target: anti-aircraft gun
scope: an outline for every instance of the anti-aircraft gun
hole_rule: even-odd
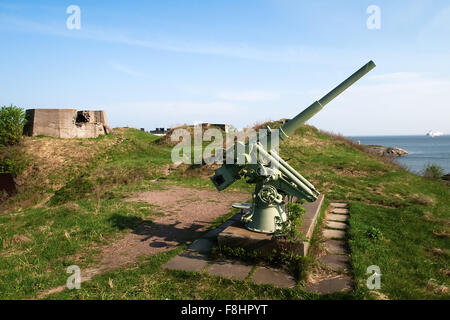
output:
[[[219,191],[223,190],[239,179],[246,178],[248,183],[254,183],[256,187],[252,196],[253,201],[250,207],[250,212],[244,216],[246,223],[246,228],[253,231],[268,233],[273,233],[280,228],[280,223],[287,221],[285,206],[285,197],[294,197],[312,202],[320,195],[313,185],[279,156],[272,144],[276,132],[268,127],[265,135],[258,134],[257,139],[245,143],[237,141],[233,147],[225,151],[224,158],[232,156],[234,161],[227,161],[219,168],[215,170],[215,175],[210,179]],[[370,61],[335,88],[327,94],[280,127],[277,133],[281,141],[285,140],[307,121],[317,113],[327,104],[348,88],[375,67],[375,63]],[[259,141],[267,139],[267,148]],[[239,148],[243,153],[236,152]],[[237,161],[240,156],[242,161]]]

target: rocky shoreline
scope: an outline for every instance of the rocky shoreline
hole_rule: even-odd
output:
[[[365,148],[370,152],[380,156],[391,157],[396,157],[408,155],[407,151],[403,149],[394,147],[388,147],[377,145],[366,145]]]

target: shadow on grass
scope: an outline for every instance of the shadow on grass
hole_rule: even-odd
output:
[[[139,224],[143,223],[145,221],[141,218],[136,216],[126,216],[118,214],[113,214],[109,219],[109,220],[115,228],[120,229],[118,230],[128,229],[132,229],[136,228]]]
[[[144,242],[148,241],[150,246],[156,248],[165,247],[163,246],[173,247],[174,242],[181,244],[200,238],[206,231],[200,229],[204,228],[204,224],[199,224],[194,222],[188,226],[176,221],[172,223],[158,223],[135,216],[126,216],[118,214],[114,214],[109,220],[112,224],[112,225],[120,230],[131,229],[133,234],[144,236],[139,241]]]

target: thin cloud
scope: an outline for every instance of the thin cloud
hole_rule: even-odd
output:
[[[218,94],[218,98],[226,100],[236,101],[249,102],[255,102],[270,101],[277,100],[280,96],[280,94],[275,92],[261,91],[240,91],[236,92],[222,92]]]
[[[390,81],[388,82],[396,81],[394,82],[403,81],[415,81],[426,78],[427,74],[426,73],[416,72],[397,72],[393,73],[389,73],[371,76],[368,77],[368,80],[371,80],[379,82],[383,82]]]
[[[311,120],[311,124],[326,128],[331,131],[352,135],[375,135],[381,133],[379,128],[383,128],[383,134],[412,134],[425,133],[430,129],[449,132],[450,128],[450,112],[445,101],[450,101],[450,80],[446,78],[436,77],[431,74],[411,72],[399,72],[370,77],[374,82],[349,88],[348,92],[344,93]],[[353,117],[348,115],[358,115],[358,121],[354,121]]]
[[[345,52],[335,48],[319,48],[303,46],[284,46],[280,45],[275,48],[271,47],[255,47],[244,43],[234,44],[211,43],[205,42],[197,43],[192,41],[186,42],[168,39],[150,40],[139,39],[118,32],[101,30],[92,27],[88,29],[84,27],[80,30],[73,31],[65,29],[65,25],[59,24],[50,25],[4,15],[0,15],[0,24],[2,21],[4,29],[15,31],[37,33],[54,36],[113,43],[164,51],[205,55],[211,55],[254,60],[284,62],[292,62],[315,63],[324,64],[325,58],[323,52],[328,52],[333,51],[335,56],[340,55],[344,56]]]
[[[139,76],[142,75],[138,72],[130,68],[129,67],[117,62],[117,61],[112,60],[107,64],[115,70],[128,75],[135,76]]]

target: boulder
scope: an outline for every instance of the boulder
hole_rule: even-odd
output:
[[[377,145],[369,145],[365,146],[365,149],[371,153],[381,156],[394,157],[402,156],[407,155],[409,155],[407,151],[403,149],[394,147],[388,147]]]

